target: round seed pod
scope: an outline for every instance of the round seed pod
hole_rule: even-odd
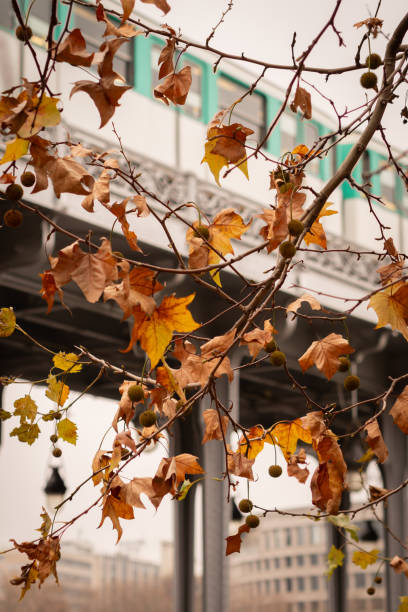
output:
[[[372,72],[368,71],[368,72],[363,73],[360,78],[360,83],[363,88],[368,89],[375,89],[377,85],[378,79],[376,74]]]
[[[250,514],[246,517],[245,521],[247,525],[251,528],[255,528],[259,526],[260,520],[258,516],[256,515]]]
[[[253,507],[252,501],[248,499],[242,499],[239,503],[239,510],[243,513],[250,513]]]

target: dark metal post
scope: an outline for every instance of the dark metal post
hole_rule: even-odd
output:
[[[329,581],[328,590],[329,603],[328,608],[329,612],[346,612],[348,608],[347,605],[347,558],[346,551],[343,546],[344,544],[344,539],[334,525],[330,525],[329,530],[329,545],[333,545],[337,548],[341,548],[346,555],[343,561],[343,566],[338,567],[333,573],[333,574]],[[343,499],[341,507],[346,510],[350,505],[350,498],[349,494],[346,490],[343,494]]]

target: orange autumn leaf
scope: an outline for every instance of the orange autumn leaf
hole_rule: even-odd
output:
[[[389,324],[393,330],[398,330],[408,341],[408,284],[401,282],[393,285],[375,294],[371,297],[367,308],[374,308],[378,318],[377,329]]]
[[[251,460],[254,460],[256,457],[263,449],[265,441],[264,438],[264,430],[262,426],[253,426],[246,434],[246,436],[242,435],[239,441],[239,451],[242,455]]]
[[[111,299],[115,300],[124,313],[123,318],[126,319],[132,314],[133,309],[139,306],[148,315],[152,314],[156,306],[156,304],[152,296],[157,292],[163,289],[163,285],[157,280],[157,273],[150,269],[142,266],[133,268],[130,272],[126,271],[130,268],[127,265],[123,266],[121,275],[122,281],[117,284],[112,284],[107,286],[104,291],[104,301]]]
[[[318,216],[312,225],[309,232],[305,235],[304,240],[307,245],[312,244],[316,244],[324,249],[327,249],[327,242],[325,232],[323,226],[320,222],[320,219],[323,217],[332,215],[337,213],[337,211],[327,209],[333,204],[330,202],[326,202],[323,207]]]
[[[227,543],[225,555],[227,556],[235,552],[239,553],[242,541],[241,534],[243,533],[247,533],[250,531],[250,527],[245,523],[239,527],[237,533],[226,538],[225,538]]]
[[[308,120],[312,118],[312,113],[311,96],[309,92],[303,88],[298,86],[296,90],[294,98],[290,105],[291,109],[295,114],[299,108],[303,114],[304,119]]]
[[[394,422],[404,434],[408,435],[408,384],[402,392],[398,397],[394,404],[389,413],[393,418]]]
[[[308,444],[312,444],[312,437],[310,432],[303,422],[302,418],[299,418],[292,421],[277,423],[266,437],[265,441],[271,444],[277,443],[281,449],[288,463],[290,456],[294,454],[296,450],[299,439],[300,440]]]
[[[383,438],[383,437],[376,418],[365,425],[364,430],[367,436],[366,441],[368,445],[372,450],[378,459],[379,463],[384,463],[388,456],[388,450]]]
[[[205,428],[204,435],[202,440],[202,444],[204,444],[210,440],[221,440],[225,439],[227,429],[229,420],[227,415],[219,415],[218,411],[213,409],[206,409],[203,413],[203,417]]]
[[[307,467],[301,468],[300,465],[306,464],[306,453],[303,448],[296,454],[290,455],[288,458],[287,470],[288,476],[292,476],[296,477],[299,482],[303,484],[307,479],[309,475],[309,471]]]
[[[118,535],[117,538],[117,544],[122,536],[123,531],[120,523],[119,518],[130,520],[134,518],[134,514],[132,506],[114,496],[112,493],[110,493],[104,497],[101,521],[98,527],[101,527],[107,517],[111,519],[112,523],[112,528],[116,530]]]
[[[338,334],[332,333],[321,340],[313,342],[307,350],[298,360],[303,372],[304,372],[314,365],[329,379],[337,372],[340,364],[339,356],[352,353],[355,350],[349,345],[348,341]]]
[[[246,345],[250,354],[255,359],[259,353],[265,346],[269,341],[273,339],[273,335],[277,333],[277,331],[270,322],[270,320],[264,320],[264,329],[262,330],[258,328],[244,334],[243,335],[240,341],[240,345]]]
[[[170,101],[177,105],[184,105],[192,82],[191,70],[191,66],[184,66],[178,73],[174,72],[168,75],[163,82],[156,86],[154,90],[154,96],[163,101],[168,105]]]
[[[162,489],[163,485],[174,495],[179,485],[186,479],[186,475],[195,474],[201,474],[205,472],[199,464],[196,456],[186,453],[184,453],[173,457],[163,458],[161,461],[153,479],[153,487],[156,491]]]
[[[70,94],[70,97],[76,93],[81,92],[87,93],[93,101],[100,115],[101,122],[99,127],[102,128],[114,114],[116,107],[120,106],[119,101],[122,95],[132,87],[130,86],[115,85],[115,81],[118,76],[102,78],[97,82],[88,80],[77,81]]]
[[[289,304],[286,308],[287,313],[291,312],[296,313],[303,303],[304,302],[308,303],[312,310],[321,310],[322,308],[320,304],[316,298],[308,294],[304,294]]]

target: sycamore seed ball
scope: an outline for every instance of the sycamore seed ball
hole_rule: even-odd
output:
[[[27,42],[31,39],[32,35],[32,29],[28,26],[22,26],[20,25],[16,28],[15,33],[17,39],[23,42]]]
[[[21,175],[20,180],[22,185],[26,187],[31,187],[35,182],[35,176],[33,172],[27,171]]]
[[[382,578],[381,576],[377,576],[374,578],[374,582],[378,584],[381,584],[382,582]]]
[[[138,384],[133,384],[127,389],[128,396],[131,402],[139,402],[145,399],[144,391],[142,385]]]
[[[374,73],[369,71],[362,74],[360,78],[360,83],[363,88],[368,89],[372,89],[376,88],[378,80],[377,77],[378,76]]]
[[[274,464],[275,465],[271,465],[268,470],[270,476],[274,478],[277,478],[281,476],[282,472],[282,468],[280,465]]]
[[[375,588],[373,587],[368,587],[366,591],[368,595],[372,596],[373,595],[375,594]]]
[[[7,186],[5,193],[6,197],[10,200],[18,200],[22,198],[24,192],[22,187],[18,184],[14,183]]]
[[[270,354],[270,359],[269,357],[270,362],[273,366],[278,367],[282,366],[286,361],[286,355],[282,351],[276,350]]]
[[[56,447],[55,447],[52,452],[53,456],[58,458],[59,457],[62,455],[62,450],[60,448]]]
[[[209,238],[209,230],[208,226],[204,225],[199,225],[194,229],[194,233],[196,237],[201,238],[208,240]]]
[[[360,385],[360,378],[354,375],[350,375],[345,378],[344,383],[344,388],[348,391],[352,391],[357,389]]]
[[[277,350],[277,344],[275,340],[273,339],[270,340],[270,341],[266,343],[264,348],[266,352],[271,353]]]
[[[50,437],[50,441],[54,444],[58,441],[58,435],[54,434],[53,433]]]
[[[288,230],[290,235],[296,237],[297,237],[302,233],[304,229],[304,225],[301,221],[296,219],[292,219],[288,224]]]
[[[139,422],[142,427],[149,427],[153,426],[156,422],[157,421],[157,417],[155,412],[151,410],[147,410],[143,412],[142,412],[139,417]]]
[[[8,227],[13,229],[18,228],[22,224],[23,220],[23,216],[22,212],[16,209],[9,209],[4,213],[3,220],[4,225]]]
[[[251,500],[247,499],[242,499],[239,503],[239,510],[243,513],[248,513],[252,510],[253,506]]]
[[[371,54],[367,56],[365,64],[369,69],[374,70],[378,68],[381,64],[382,60],[381,56],[376,53],[371,53]]]
[[[251,514],[247,516],[245,521],[246,523],[250,528],[257,528],[260,522],[259,517],[256,515]]]
[[[60,420],[62,417],[62,413],[59,411],[54,413],[53,418],[56,420]]]
[[[286,241],[281,243],[279,247],[279,251],[282,257],[286,259],[290,259],[294,256],[296,252],[296,248],[294,244],[289,241]]]
[[[351,363],[348,357],[340,357],[339,360],[340,364],[338,370],[340,372],[345,372],[349,370]]]

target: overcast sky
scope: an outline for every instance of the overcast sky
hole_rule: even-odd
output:
[[[272,0],[234,0],[234,8],[216,35],[214,42],[219,48],[246,54],[273,62],[289,62],[293,30],[297,33],[296,55],[300,54],[325,21],[335,3],[331,0],[293,0],[289,3]],[[2,520],[0,524],[0,543],[5,545],[9,537],[21,540],[33,538],[40,523],[39,515],[44,498],[42,493],[51,460],[48,436],[52,431],[49,423],[41,423],[42,439],[29,448],[8,435],[8,430],[16,425],[9,420],[4,424],[2,445],[0,449],[0,478],[2,494]],[[93,398],[83,398],[74,408],[70,417],[80,426],[77,448],[63,442],[62,473],[69,490],[89,474],[92,459],[101,437],[111,423],[116,407],[115,403]],[[374,11],[377,1],[345,0],[335,24],[341,31],[347,46],[339,48],[337,39],[332,31],[327,32],[318,48],[312,54],[309,64],[335,67],[352,63],[355,52],[355,45],[363,33],[353,28],[353,24],[368,17]],[[258,482],[251,495],[260,505],[273,506],[278,502],[285,507],[310,504],[309,487],[299,485],[294,479],[283,478],[273,481],[266,474],[267,466],[273,461],[272,448],[267,448],[255,465]],[[203,42],[228,2],[217,0],[168,0],[173,8],[163,21],[181,28],[184,34]],[[157,516],[151,508],[145,511],[135,510],[136,520],[124,525],[124,540],[139,540],[147,537],[149,541],[172,538],[172,501],[164,500]],[[323,77],[306,76],[307,80],[324,90],[327,95],[335,100],[339,110],[363,104],[365,95],[359,84],[359,73],[344,76],[331,78],[326,86]],[[92,510],[72,532],[72,537],[91,541],[99,550],[112,550],[116,538],[108,519],[100,530],[95,531],[100,519],[100,510]],[[399,116],[402,105],[401,99],[395,102],[387,112],[385,124],[395,145],[404,149],[408,131],[408,126],[402,126]],[[391,32],[407,5],[403,0],[384,0],[379,16],[385,20],[384,32]],[[139,476],[153,474],[159,462],[162,450],[158,450],[138,460],[134,473]],[[94,499],[95,491],[89,483],[79,497],[67,506],[63,518],[69,518]],[[11,411],[14,400],[28,392],[22,384],[5,389],[3,408]],[[284,87],[287,81],[285,72],[270,72],[269,79]],[[43,389],[34,389],[33,396],[43,409],[47,402]],[[312,98],[313,104],[330,113],[330,106],[313,93]],[[381,36],[373,44],[373,51],[383,54],[385,39]],[[142,5],[143,12],[160,20],[160,13],[153,7]]]

